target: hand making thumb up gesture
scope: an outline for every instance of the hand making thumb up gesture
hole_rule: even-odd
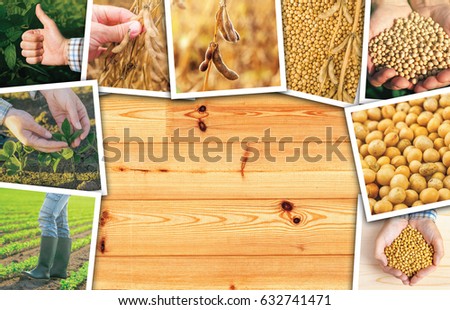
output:
[[[32,64],[55,65],[68,65],[67,52],[68,44],[69,40],[63,37],[56,24],[42,9],[40,3],[36,7],[36,15],[45,28],[41,29],[35,29],[26,31],[22,36],[22,41],[20,45],[22,49],[22,54],[26,59],[27,63]]]

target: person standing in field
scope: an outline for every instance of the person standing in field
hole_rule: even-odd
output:
[[[72,241],[70,237],[70,231],[68,223],[68,203],[70,196],[62,194],[47,193],[39,214],[39,226],[42,232],[41,237],[40,252],[37,266],[33,270],[24,272],[25,275],[35,279],[67,278],[67,269],[70,258]]]

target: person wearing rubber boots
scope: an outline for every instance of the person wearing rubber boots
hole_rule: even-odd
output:
[[[27,276],[36,279],[67,278],[67,269],[70,257],[72,241],[70,235],[68,221],[68,203],[70,196],[62,194],[47,193],[39,214],[39,226],[42,232],[41,237],[40,250],[38,264],[33,270],[23,272]]]

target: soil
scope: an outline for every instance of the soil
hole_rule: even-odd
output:
[[[75,178],[72,169],[71,161],[61,160],[56,173],[54,173],[51,167],[43,167],[40,172],[37,160],[37,152],[34,152],[29,155],[27,164],[24,172],[20,175],[9,176],[1,169],[2,162],[0,162],[0,182],[27,184],[44,186],[73,189],[92,191],[101,189],[98,161],[98,157],[91,150],[81,154],[81,162],[75,166]],[[38,123],[52,132],[57,132],[58,128],[49,111],[46,103],[43,98],[37,99],[37,102],[30,99],[16,99],[12,98],[7,100],[17,109],[24,110],[33,115]],[[95,126],[94,107],[92,94],[77,94],[85,105],[89,116],[91,120],[91,132],[95,132]],[[7,137],[17,141],[5,128],[0,128],[0,137]],[[96,157],[95,162],[84,162],[89,157]],[[0,142],[0,148],[7,139],[4,138]],[[82,146],[88,141],[83,141],[81,145]]]
[[[51,280],[33,279],[24,275],[20,275],[0,282],[0,290],[59,290],[61,279],[49,279]],[[77,271],[89,258],[90,246],[85,246],[71,254],[68,269],[68,273],[70,276],[70,272]],[[16,262],[25,260],[32,256],[39,255],[39,247],[37,247],[11,256],[4,259],[2,259],[2,264],[6,265],[12,262]],[[73,238],[83,238],[89,235],[92,232],[88,231],[77,235]],[[80,290],[86,289],[86,283],[84,282],[77,288]]]

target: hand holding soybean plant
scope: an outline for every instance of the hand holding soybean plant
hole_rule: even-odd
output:
[[[129,35],[129,39],[132,40],[138,36],[143,30],[141,23],[133,18],[137,16],[127,9],[119,7],[102,5],[93,5],[93,12],[91,28],[91,36],[89,50],[89,61],[92,61],[103,54],[107,50],[103,45],[110,43],[120,43],[125,37]]]
[[[89,133],[90,129],[90,123],[86,108],[77,95],[70,89],[60,89],[56,90],[52,90],[40,91],[46,99],[49,109],[59,128],[63,130],[62,126],[64,121],[67,119],[72,127],[76,130],[82,130],[81,134],[69,145],[73,147],[77,147],[80,145],[81,141],[85,139]]]
[[[95,5],[93,11],[89,57],[90,63],[88,72],[90,78],[98,79],[99,85],[107,87],[113,87],[165,92],[169,90],[169,78],[167,62],[166,42],[164,25],[164,6],[161,1],[155,0],[129,0],[130,10],[123,8],[112,6]],[[117,4],[113,1],[102,1],[102,3]]]
[[[410,217],[398,217],[387,220],[377,237],[375,245],[375,257],[383,271],[401,280],[404,285],[414,285],[424,278],[436,269],[444,255],[443,240],[433,218],[428,217],[423,214],[419,213],[410,215]],[[434,211],[426,211],[429,213],[434,213]]]
[[[95,120],[90,116],[94,111],[92,89],[84,87],[83,88],[48,90],[40,91],[43,96],[31,102],[29,93],[16,93],[4,95],[13,106],[7,112],[3,123],[9,132],[5,130],[2,134],[9,137],[0,150],[0,182],[18,182],[25,184],[60,187],[84,190],[100,190],[100,181],[99,162],[95,132],[91,132],[91,127],[95,125]],[[45,101],[49,104],[42,105]]]
[[[36,123],[33,117],[28,112],[11,108],[4,119],[4,124],[11,132],[15,137],[25,145],[33,148],[39,151],[46,152],[57,152],[68,146],[66,142],[51,141],[52,135],[48,130]]]

